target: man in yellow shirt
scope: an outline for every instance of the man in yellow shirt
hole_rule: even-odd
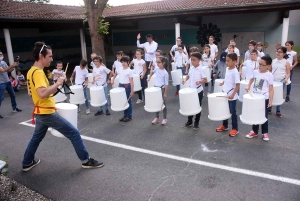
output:
[[[58,114],[55,107],[55,101],[52,96],[57,90],[57,88],[62,86],[65,78],[61,77],[57,79],[56,83],[50,86],[48,81],[43,71],[43,67],[49,67],[52,61],[53,61],[51,48],[42,42],[36,42],[33,51],[35,62],[27,74],[27,79],[28,89],[32,97],[34,105],[34,115],[36,119],[36,124],[34,133],[25,152],[23,162],[23,171],[28,171],[40,163],[40,160],[35,158],[36,151],[40,143],[45,136],[49,127],[53,128],[61,133],[70,140],[75,150],[78,157],[82,162],[82,168],[98,168],[103,167],[104,164],[89,157],[89,155],[84,145],[79,132],[72,124]]]

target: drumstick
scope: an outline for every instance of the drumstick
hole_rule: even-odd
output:
[[[248,93],[253,97],[253,95],[250,91],[249,89]]]
[[[125,103],[123,107],[125,107],[127,103],[131,97],[130,95],[129,97]]]
[[[73,83],[71,79],[71,83],[73,87]]]
[[[66,75],[68,68],[69,63],[67,63],[66,69],[64,73],[66,74],[64,75]]]

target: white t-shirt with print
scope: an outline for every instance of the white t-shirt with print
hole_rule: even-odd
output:
[[[286,66],[287,60],[285,59],[278,60],[277,58],[272,61],[272,72],[274,80],[275,81],[281,82],[285,79],[286,75],[286,68],[287,68]]]
[[[287,60],[289,63],[291,67],[293,64],[293,60],[295,55],[297,55],[297,52],[293,51],[288,52],[286,53],[288,56]]]
[[[205,52],[202,56],[202,59],[201,66],[205,66],[210,67],[212,64],[213,59],[214,61],[214,56],[211,54],[209,58],[208,56]]]
[[[105,66],[101,65],[102,66],[93,68],[93,76],[95,80],[97,86],[102,86],[106,87],[107,85],[107,75],[112,71],[110,70]]]
[[[176,45],[173,45],[173,48],[172,46],[171,51],[175,52],[175,55],[172,55],[175,57],[178,53],[179,55],[178,47],[177,43]],[[187,53],[186,47],[184,46],[183,52],[186,53]]]
[[[265,99],[269,99],[269,86],[272,85],[273,85],[273,77],[272,73],[268,71],[264,73],[260,73],[259,70],[255,70],[254,69],[252,78],[254,78],[254,82],[253,93],[260,94],[265,96]]]
[[[144,70],[143,65],[147,63],[142,59],[138,60],[139,59],[133,59],[134,68],[133,70],[135,74],[142,75]]]
[[[123,66],[121,62],[117,60],[113,63],[113,66],[111,67],[115,68],[115,72],[119,72],[117,71],[121,69],[122,67],[123,69]]]
[[[88,78],[88,70],[85,68],[81,69],[80,66],[76,66],[74,70],[75,74],[76,72],[75,83],[76,85],[80,85],[84,83],[86,78],[87,76]]]
[[[235,88],[236,88],[236,84],[240,83],[240,77],[239,73],[236,68],[232,69],[230,69],[228,68],[226,72],[225,77],[223,88],[223,92],[227,94],[229,96],[233,93]],[[238,94],[236,93],[233,99],[229,99],[229,101],[233,100],[237,100],[238,96]]]
[[[153,72],[156,74],[155,82],[154,86],[159,87],[165,88],[165,86],[168,86],[169,76],[168,72],[165,69],[155,68]]]
[[[213,44],[211,46],[209,43],[211,54],[213,57],[214,58],[216,54],[217,52],[218,54],[218,49],[217,45]]]
[[[65,77],[63,70],[58,71],[60,70],[56,69],[54,69],[52,72],[53,76],[53,80],[55,81],[59,78],[61,77]]]
[[[118,71],[119,79],[119,83],[123,84],[127,84],[130,83],[130,78],[132,78],[134,74],[134,72],[129,68],[125,69],[123,68]]]
[[[19,81],[25,81],[25,78],[23,74],[19,75],[16,75],[16,79]]]
[[[202,69],[200,65],[199,66],[195,68],[195,67],[190,68],[189,72],[188,76],[189,74],[189,84],[190,88],[196,88],[198,93],[201,93],[199,92],[203,91],[203,87],[201,83],[201,85],[196,85],[197,80],[198,81],[202,81],[205,78],[207,78],[206,74],[203,69]]]
[[[259,67],[259,62],[257,61],[247,60],[244,63],[245,68],[246,66],[246,80],[250,80],[253,75],[253,71],[258,69]]]

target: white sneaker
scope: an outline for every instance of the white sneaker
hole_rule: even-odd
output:
[[[152,122],[153,125],[158,123],[159,122],[159,118],[154,118],[154,120]]]
[[[137,104],[139,104],[143,102],[143,100],[139,99],[138,99],[136,103]]]
[[[90,114],[90,109],[86,109],[86,115]]]
[[[207,97],[212,93],[208,92],[207,92]]]

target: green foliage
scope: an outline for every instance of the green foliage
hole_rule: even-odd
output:
[[[106,17],[102,16],[99,16],[98,23],[99,23],[97,32],[100,34],[105,35],[109,34],[109,28],[110,24],[109,22],[105,22],[104,18]]]
[[[105,6],[105,9],[108,9],[112,7],[112,6],[107,3]]]

